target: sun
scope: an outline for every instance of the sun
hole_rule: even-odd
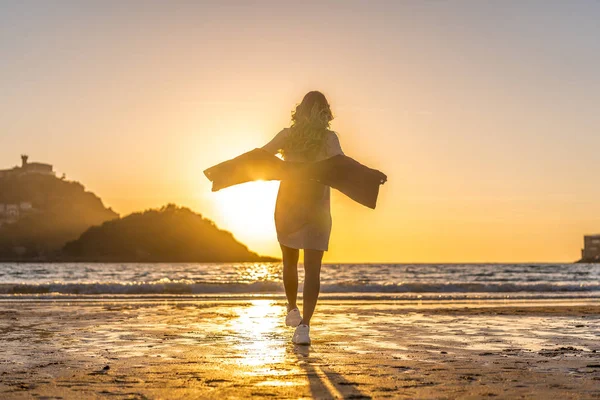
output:
[[[275,238],[274,211],[279,181],[257,181],[238,185],[216,192],[214,197],[220,217],[224,221],[227,228],[237,237],[247,242],[262,242]]]

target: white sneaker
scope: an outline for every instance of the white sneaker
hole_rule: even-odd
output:
[[[292,341],[293,343],[303,345],[309,345],[311,344],[310,335],[309,337],[310,328],[308,325],[302,324],[303,325],[298,325],[293,336]]]
[[[298,309],[299,308],[295,308],[289,311],[288,312],[285,322],[286,326],[295,327],[296,327],[301,323],[302,319],[301,315]]]

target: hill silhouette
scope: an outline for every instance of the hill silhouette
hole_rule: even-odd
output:
[[[231,262],[254,261],[274,261],[269,257],[261,257],[236,240],[230,232],[221,230],[211,221],[188,209],[170,204],[161,208],[131,214],[123,218],[108,221],[99,226],[92,227],[83,233],[80,238],[66,244],[62,253],[63,258],[75,261],[134,262]]]
[[[19,207],[19,215],[11,221],[6,221],[6,211],[1,218],[5,218],[0,223],[0,259],[9,260],[41,260],[52,258],[69,241],[76,239],[83,232],[90,227],[118,217],[117,213],[104,206],[100,198],[93,193],[86,191],[83,185],[77,182],[57,178],[53,175],[33,174],[11,174],[6,176],[0,176],[0,205],[6,209],[11,203],[15,207],[25,202],[28,208]]]

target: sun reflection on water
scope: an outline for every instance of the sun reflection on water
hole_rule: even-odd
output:
[[[277,305],[274,300],[252,300],[249,306],[239,306],[235,311],[238,316],[231,321],[231,328],[236,332],[235,339],[232,344],[234,348],[240,356],[239,363],[243,365],[257,367],[284,362],[286,345],[282,333],[283,327],[281,323],[283,316],[283,308]]]
[[[280,280],[282,265],[277,263],[243,263],[235,266],[239,281],[244,282],[255,282],[260,281],[279,282]]]

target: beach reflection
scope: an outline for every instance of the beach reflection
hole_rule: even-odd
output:
[[[285,354],[285,344],[283,332],[283,327],[281,323],[283,316],[283,308],[273,300],[252,300],[249,306],[241,306],[236,308],[237,317],[231,320],[231,328],[236,334],[232,345],[240,356],[239,363],[243,365],[257,367],[284,362]]]

